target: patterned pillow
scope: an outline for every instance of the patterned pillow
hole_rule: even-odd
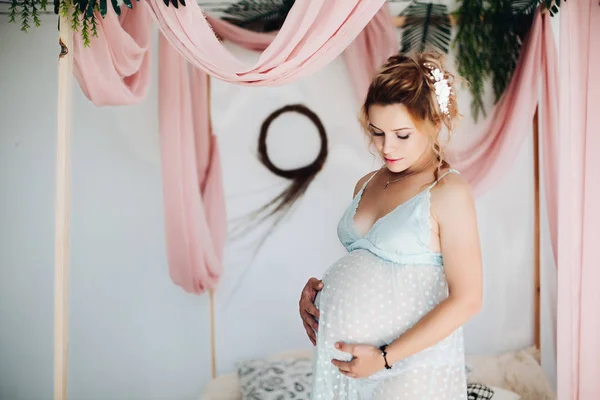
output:
[[[309,400],[312,383],[312,361],[308,358],[295,358],[293,359],[271,360],[259,359],[238,363],[237,370],[244,400],[285,400],[289,399],[300,400]]]
[[[467,390],[468,400],[490,400],[494,395],[494,391],[489,387],[485,385],[478,383],[469,383],[467,386]]]

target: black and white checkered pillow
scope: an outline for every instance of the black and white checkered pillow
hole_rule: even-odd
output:
[[[493,398],[494,392],[493,390],[485,385],[478,383],[469,383],[467,386],[467,390],[468,400],[489,400]]]
[[[241,385],[242,393],[243,400],[282,400],[286,399],[303,400],[309,400],[312,383],[312,360],[308,358],[296,358],[292,359],[272,360],[258,359],[242,362],[237,364],[238,376]]]

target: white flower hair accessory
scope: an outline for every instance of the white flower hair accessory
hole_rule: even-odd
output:
[[[441,111],[445,114],[449,116],[449,111],[448,107],[449,101],[449,97],[451,93],[450,85],[448,79],[444,78],[444,72],[429,63],[424,64],[430,71],[430,76],[434,81],[434,85],[437,101],[439,105]]]

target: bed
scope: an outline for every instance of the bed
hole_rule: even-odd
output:
[[[496,355],[467,355],[467,363],[469,374],[469,382],[474,382],[516,393],[523,400],[555,400],[555,396],[539,362],[539,352],[534,346],[517,351]],[[236,372],[231,372],[218,376],[213,379],[204,387],[198,400],[243,400],[240,383]],[[274,354],[265,358],[265,360],[292,360],[302,358],[312,358],[312,348]],[[492,400],[501,397],[495,396]],[[502,397],[507,399],[512,397]]]

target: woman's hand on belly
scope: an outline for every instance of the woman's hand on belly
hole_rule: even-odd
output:
[[[320,316],[319,311],[314,304],[315,298],[317,294],[323,287],[323,282],[315,278],[310,278],[303,289],[299,303],[299,311],[307,334],[313,345],[316,345],[316,335],[315,333],[318,329],[318,324],[317,320]]]
[[[343,342],[339,342],[334,346],[339,350],[353,355],[353,360],[346,362],[333,359],[332,364],[336,366],[342,374],[352,378],[366,378],[385,368],[385,362],[380,349],[374,346],[365,344],[348,344]]]

